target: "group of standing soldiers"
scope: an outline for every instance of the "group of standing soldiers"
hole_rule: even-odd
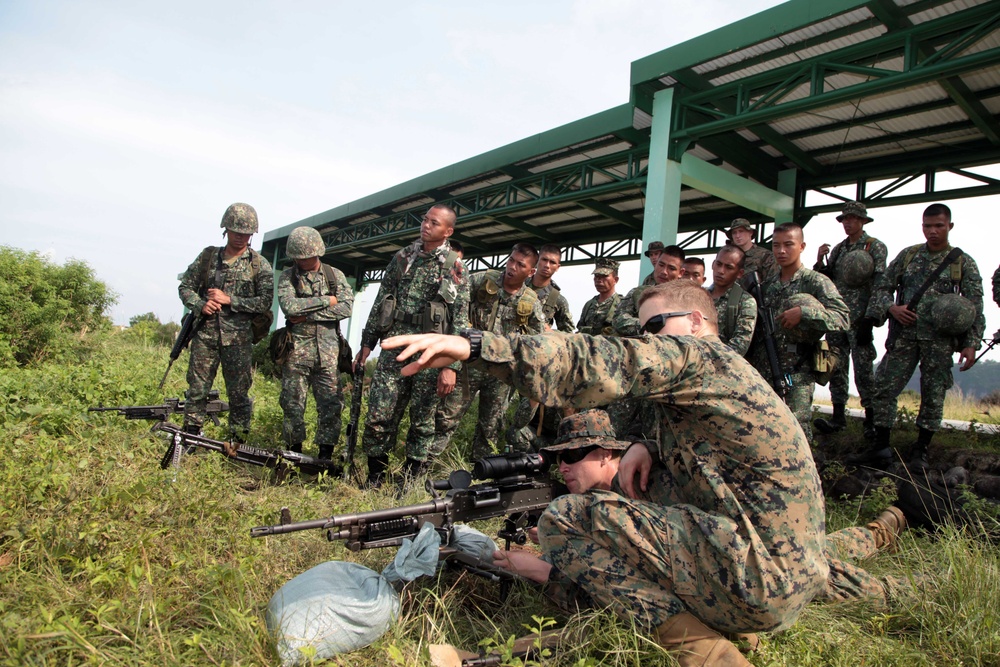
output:
[[[927,446],[941,422],[944,394],[951,385],[952,353],[959,350],[963,371],[971,367],[984,332],[982,279],[973,258],[948,244],[952,212],[942,203],[926,208],[921,225],[927,242],[904,249],[887,267],[887,246],[864,231],[872,219],[861,202],[848,202],[838,217],[847,238],[834,246],[820,245],[814,269],[804,267],[805,238],[801,226],[788,223],[775,226],[770,251],[755,244],[752,224],[736,218],[726,232],[729,241],[711,263],[713,282],[707,289],[717,309],[719,337],[777,388],[807,434],[834,432],[845,428],[849,361],[853,359],[855,380],[865,413],[865,433],[872,447],[862,460],[877,466],[891,462],[890,436],[898,397],[918,362],[922,370],[918,441],[910,453],[912,462],[926,465]],[[457,334],[467,328],[502,335],[574,330],[568,302],[552,279],[560,264],[561,248],[517,243],[503,268],[468,275],[458,243],[450,243],[457,216],[449,206],[435,204],[423,216],[419,238],[391,258],[363,331],[354,367],[363,366],[380,339],[415,333]],[[205,401],[221,362],[229,396],[231,438],[244,441],[253,411],[249,392],[254,319],[269,314],[274,292],[272,267],[248,243],[258,228],[257,213],[247,204],[232,204],[222,218],[226,246],[206,248],[184,274],[179,290],[183,304],[204,319],[192,342],[185,419],[185,430],[198,433],[203,425]],[[342,271],[321,262],[326,247],[316,229],[301,226],[290,234],[285,252],[293,262],[278,278],[277,295],[293,345],[282,371],[283,438],[290,449],[300,452],[306,436],[304,417],[307,389],[313,387],[319,423],[315,439],[320,458],[330,458],[340,438],[342,398],[337,361],[344,343],[339,321],[351,316],[354,295]],[[375,368],[362,444],[368,463],[368,485],[382,484],[405,409],[410,406],[404,473],[417,476],[444,450],[474,398],[479,395],[479,412],[470,455],[474,459],[497,451],[511,392],[500,380],[474,368],[462,371],[461,363],[404,377],[393,354],[381,354]],[[685,256],[683,248],[653,242],[645,253],[653,265],[653,273],[623,297],[617,293],[618,261],[600,258],[593,272],[597,295],[586,303],[575,329],[593,335],[632,336],[651,332],[652,320],[641,327],[637,315],[646,288],[680,278],[705,283],[705,262]],[[524,399],[507,437],[507,449],[540,446],[535,436],[520,437],[530,420],[547,423],[528,430],[553,435],[560,415],[537,414],[537,404]],[[831,382],[832,418],[811,420],[815,382]],[[618,433],[644,423],[637,403],[608,408]],[[872,329],[889,321],[888,351],[876,371]],[[994,297],[1000,299],[1000,268],[994,278]],[[765,316],[773,326],[759,326]]]

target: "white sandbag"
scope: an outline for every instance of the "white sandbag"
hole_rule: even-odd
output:
[[[409,582],[421,576],[430,576],[435,573],[439,559],[439,548],[441,544],[441,539],[433,524],[428,522],[422,525],[418,535],[412,540],[405,538],[396,555],[394,560],[383,569],[382,575],[390,582],[394,583],[398,581]]]
[[[278,653],[284,667],[305,663],[311,657],[316,660],[326,659],[336,654],[350,652],[371,644],[385,633],[398,616],[400,604],[398,595],[386,579],[371,569],[355,563],[339,561],[330,561],[316,566],[290,580],[274,594],[268,604],[266,616],[267,627],[276,641]]]
[[[483,532],[464,524],[457,524],[452,527],[451,537],[449,545],[461,551],[477,557],[488,563],[492,563],[492,554],[499,549],[495,541]]]

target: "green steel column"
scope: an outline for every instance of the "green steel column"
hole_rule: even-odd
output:
[[[779,171],[777,187],[778,192],[793,198],[793,210],[787,211],[783,209],[775,214],[774,218],[776,224],[794,221],[794,200],[796,192],[797,176],[799,170],[793,169]]]
[[[678,225],[681,185],[681,164],[669,159],[673,97],[673,89],[667,88],[654,94],[648,170],[642,239],[642,252],[653,241],[660,241],[667,245],[676,244]],[[648,258],[642,256],[639,276],[644,277],[652,271],[652,266]]]

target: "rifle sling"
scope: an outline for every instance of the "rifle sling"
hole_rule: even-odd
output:
[[[938,266],[927,278],[907,304],[907,309],[916,313],[916,308],[918,303],[924,294],[943,272],[946,269],[957,259],[963,254],[962,248],[955,247],[949,252]]]

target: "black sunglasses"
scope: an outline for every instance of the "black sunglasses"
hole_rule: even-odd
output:
[[[577,463],[582,460],[593,451],[598,448],[595,446],[592,446],[575,449],[563,450],[557,452],[557,464],[561,464],[564,463],[570,465]]]
[[[640,331],[651,334],[658,334],[663,328],[669,318],[680,317],[690,315],[694,311],[677,311],[675,312],[662,313],[649,318],[643,325]]]

